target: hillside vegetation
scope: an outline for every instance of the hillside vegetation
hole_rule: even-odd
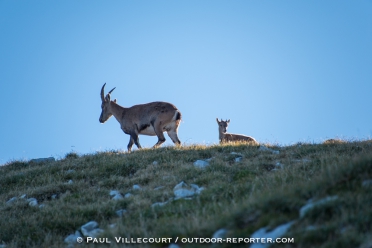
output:
[[[263,227],[268,232],[283,224],[293,223],[282,237],[294,239],[294,243],[273,244],[269,247],[372,247],[372,141],[353,142],[322,144],[309,144],[301,143],[290,146],[278,146],[266,144],[266,148],[239,143],[209,146],[201,145],[138,150],[129,154],[121,151],[109,151],[86,155],[70,153],[60,160],[41,163],[26,161],[12,161],[0,167],[0,247],[68,247],[65,238],[81,230],[81,226],[95,220],[103,231],[97,236],[109,239],[112,244],[90,244],[95,247],[122,247],[123,243],[116,244],[115,237],[128,238],[169,238],[180,247],[207,247],[213,244],[182,243],[181,238],[211,238],[219,230],[224,230],[222,237],[247,238]],[[186,198],[175,199],[174,188],[183,181],[188,186],[194,184],[200,187],[200,193]],[[124,244],[128,247],[169,247],[169,243],[143,244]],[[200,169],[194,165],[194,161],[209,159],[209,166]],[[305,205],[323,200],[322,204],[316,205],[301,214]],[[118,200],[113,199],[113,189],[121,193]],[[231,247],[232,244],[222,243],[217,247]],[[33,197],[37,200],[37,204],[29,204]],[[249,247],[245,242],[233,245]],[[124,210],[121,217],[117,210]]]

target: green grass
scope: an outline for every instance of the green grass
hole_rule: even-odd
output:
[[[110,151],[87,155],[67,154],[63,160],[38,164],[25,161],[12,161],[0,167],[0,245],[3,241],[7,247],[67,247],[63,239],[86,223],[94,219],[105,232],[101,237],[108,237],[112,242],[111,247],[116,247],[114,237],[132,238],[143,237],[193,238],[198,237],[211,238],[214,232],[221,228],[228,230],[227,237],[250,237],[252,233],[263,227],[274,228],[289,221],[297,220],[284,236],[295,240],[295,244],[278,244],[271,247],[368,247],[372,241],[372,187],[363,187],[361,182],[372,179],[372,141],[352,141],[354,142],[319,144],[300,144],[283,147],[265,144],[273,150],[280,150],[279,155],[268,151],[260,151],[257,147],[239,143],[210,146],[198,145],[182,147],[165,147],[157,149],[145,149],[128,154],[121,151]],[[173,187],[182,181],[196,184],[206,189],[193,199],[172,201],[161,207],[150,207],[153,203],[166,201],[174,196]],[[311,199],[318,200],[329,196],[339,196],[336,200],[311,209],[303,218],[299,218],[299,210]],[[37,199],[39,204],[44,204],[43,208],[29,206],[25,200],[19,199],[10,205],[5,203],[12,197],[19,197],[24,194]],[[132,197],[116,201],[111,200],[109,190],[119,190],[122,194],[131,193]],[[192,166],[195,160],[212,158],[209,168],[201,169]],[[240,163],[233,162],[237,156],[230,152],[242,153],[243,159]],[[121,219],[114,211],[125,208],[127,212]],[[178,244],[182,247],[196,247],[200,245],[195,244]],[[134,184],[140,185],[142,190],[132,190]],[[275,166],[278,162],[284,166],[279,169]],[[168,245],[159,244],[151,246],[164,247]],[[247,247],[246,243],[234,245]],[[153,189],[163,185],[159,191]],[[109,224],[117,224],[113,229]]]

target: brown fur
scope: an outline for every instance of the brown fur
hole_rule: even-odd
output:
[[[258,143],[253,137],[237,134],[235,134],[227,133],[227,130],[230,120],[222,121],[224,120],[219,121],[217,117],[216,119],[219,126],[219,137],[220,143],[231,142],[235,142],[239,141],[248,142],[258,145]]]
[[[173,104],[165,102],[154,102],[131,106],[133,107],[127,108],[123,107],[116,103],[116,99],[113,101],[110,100],[110,94],[115,88],[112,90],[104,97],[104,91],[105,83],[101,89],[102,111],[99,120],[102,124],[106,121],[113,115],[120,124],[123,132],[130,135],[130,140],[127,147],[129,153],[134,143],[140,149],[141,147],[138,136],[139,134],[153,136],[157,135],[158,141],[153,147],[157,147],[166,141],[163,132],[166,131],[169,136],[176,145],[180,145],[182,143],[178,138],[178,128],[181,121],[181,113]]]

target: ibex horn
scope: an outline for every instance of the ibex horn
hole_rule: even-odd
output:
[[[108,94],[112,94],[110,93],[117,87],[114,87],[111,91],[110,90]]]
[[[104,88],[106,84],[106,83],[102,86],[101,93],[101,98],[103,102],[105,101],[104,92]]]

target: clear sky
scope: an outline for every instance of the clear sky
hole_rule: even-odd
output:
[[[175,104],[184,116],[179,130],[179,139],[186,144],[218,144],[218,129],[215,118],[231,119],[229,132],[249,135],[261,142],[287,145],[299,142],[320,142],[327,138],[366,139],[372,135],[372,0],[348,1],[339,0],[289,1],[244,0],[222,1],[172,1],[168,0],[152,1],[72,1],[26,1],[0,0],[0,88],[1,92],[0,165],[10,161],[52,156],[59,158],[72,151],[83,154],[116,149],[125,149],[130,137],[122,132],[117,121],[113,117],[104,124],[98,122],[101,109],[100,88],[107,82],[106,91],[116,87],[111,97],[124,107],[154,101],[166,101]],[[157,137],[139,136],[143,147],[150,147],[157,142]],[[165,144],[172,145],[168,135]]]

